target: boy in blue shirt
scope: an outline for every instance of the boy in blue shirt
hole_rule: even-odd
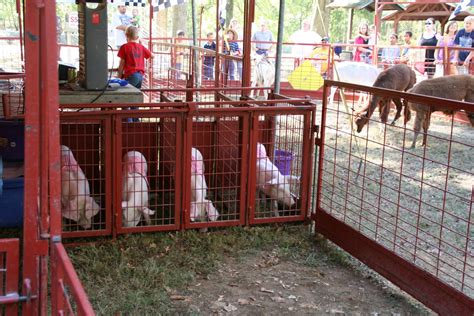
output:
[[[204,80],[213,80],[214,78],[214,65],[215,59],[214,54],[209,52],[205,52],[204,54],[205,56],[203,62],[203,72]],[[208,33],[207,34],[207,39],[208,41],[204,44],[204,48],[207,49],[215,51],[216,49],[216,44],[214,40],[214,33],[210,32]]]

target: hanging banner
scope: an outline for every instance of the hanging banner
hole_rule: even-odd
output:
[[[152,3],[153,9],[155,12],[158,11],[162,10],[167,9],[173,6],[185,3],[187,1],[185,0],[153,0]]]

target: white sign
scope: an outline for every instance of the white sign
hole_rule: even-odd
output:
[[[78,26],[78,13],[76,12],[69,12],[68,15],[68,24],[70,28],[77,28]]]

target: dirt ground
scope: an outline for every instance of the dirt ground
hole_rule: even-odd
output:
[[[205,278],[199,278],[181,294],[170,290],[170,297],[174,303],[177,311],[200,314],[259,315],[319,315],[323,314],[334,315],[429,315],[434,314],[415,301],[370,272],[359,269],[354,270],[340,264],[334,263],[309,266],[296,263],[290,260],[281,260],[275,252],[262,251],[254,255],[238,259],[230,257],[225,260],[214,273]]]

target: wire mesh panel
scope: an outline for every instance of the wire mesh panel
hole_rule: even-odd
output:
[[[421,282],[430,278],[441,281],[440,287],[448,286],[470,298],[474,298],[474,219],[472,207],[474,196],[474,164],[470,157],[474,149],[474,130],[468,124],[460,124],[452,117],[424,111],[417,105],[429,105],[428,109],[455,110],[462,106],[469,111],[474,109],[471,104],[418,98],[413,101],[411,96],[405,96],[411,110],[412,122],[422,120],[422,126],[429,126],[426,138],[426,146],[422,146],[420,138],[413,149],[411,145],[414,135],[411,122],[404,128],[401,124],[391,125],[379,123],[378,113],[368,119],[361,113],[353,114],[354,104],[344,105],[342,101],[326,104],[323,113],[324,145],[322,149],[324,153],[320,161],[320,173],[318,211],[325,212],[388,251],[391,255],[400,257],[407,263],[428,273],[429,277],[418,271]],[[325,232],[323,216],[319,217],[316,213],[316,222]],[[361,118],[365,120],[360,133],[355,133],[356,124],[360,127]],[[384,95],[390,100],[398,96]],[[440,304],[432,297],[432,304]]]
[[[119,132],[121,142],[117,143],[117,156],[122,158],[117,163],[116,175],[120,174],[119,181],[115,184],[118,191],[116,201],[118,207],[117,230],[123,232],[161,230],[173,230],[179,228],[180,196],[181,192],[180,188],[181,160],[181,145],[182,141],[181,126],[181,120],[176,116],[165,116],[155,115],[151,117],[135,116],[130,123],[122,116],[118,116],[116,121],[120,128]]]
[[[111,133],[110,120],[70,120],[63,118],[60,125],[61,141],[61,179],[62,187],[61,202],[63,222],[63,233],[65,237],[86,236],[93,236],[111,233],[111,183],[106,181],[110,176],[112,167],[109,146],[110,139],[106,135]]]
[[[0,239],[0,315],[4,316],[14,315],[18,315],[18,292],[19,270],[19,239]]]
[[[16,74],[9,74],[0,72],[0,117],[9,118],[14,118],[22,116],[24,113],[24,76],[26,75],[20,73]]]
[[[206,114],[192,117],[192,138],[190,152],[190,167],[189,176],[191,181],[184,183],[189,183],[190,195],[188,213],[185,220],[188,227],[221,226],[244,224],[245,201],[245,186],[247,159],[248,123],[248,114],[226,113],[213,112],[209,110]]]
[[[302,192],[302,180],[306,174],[310,175],[309,165],[311,156],[303,154],[308,150],[311,127],[311,111],[302,112],[294,111],[287,113],[281,111],[279,115],[272,113],[255,115],[254,124],[257,128],[253,130],[254,134],[252,145],[251,173],[255,173],[255,183],[251,183],[250,193],[256,192],[250,210],[250,223],[261,223],[279,221],[304,220],[306,213],[306,201],[307,195]]]

